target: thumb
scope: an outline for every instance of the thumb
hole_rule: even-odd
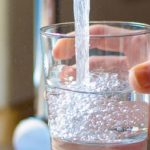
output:
[[[143,93],[148,93],[146,94],[150,93],[150,61],[137,65],[130,70],[129,75],[129,82],[130,82],[132,87],[138,92]]]

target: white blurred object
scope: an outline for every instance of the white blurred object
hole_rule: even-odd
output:
[[[43,121],[39,119],[35,118],[30,118],[25,120],[24,120],[20,122],[16,129],[14,133],[13,140],[13,145],[15,150],[50,150],[50,139],[49,130],[47,124]]]

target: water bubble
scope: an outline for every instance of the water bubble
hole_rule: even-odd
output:
[[[124,105],[124,101],[119,101],[119,105]]]
[[[148,109],[144,109],[145,103],[143,107],[141,102],[139,106],[138,101],[133,102],[125,98],[127,94],[133,91],[127,91],[114,95],[115,91],[127,89],[129,85],[128,85],[126,81],[114,81],[118,79],[118,75],[107,73],[100,73],[96,75],[96,82],[90,87],[89,85],[88,87],[84,86],[84,90],[98,92],[111,92],[108,94],[89,94],[81,92],[75,92],[72,90],[69,91],[61,89],[57,89],[53,90],[52,95],[50,89],[47,93],[48,102],[49,106],[49,121],[51,125],[51,133],[57,137],[74,140],[84,141],[96,142],[98,140],[99,142],[106,141],[111,141],[123,139],[126,139],[133,136],[138,135],[145,133],[146,135],[146,130],[141,130],[148,127],[146,127],[147,122],[145,118],[148,114]],[[83,90],[83,86],[65,85],[65,89],[69,88],[78,91]],[[109,82],[109,87],[104,83]]]
[[[108,107],[112,106],[112,103],[108,103],[107,105]]]
[[[142,123],[141,122],[140,127],[144,127],[145,125],[146,124]]]
[[[124,113],[128,112],[128,110],[126,109],[124,109],[123,112]]]

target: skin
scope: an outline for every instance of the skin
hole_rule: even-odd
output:
[[[133,37],[129,39],[126,39],[124,43],[124,52],[126,56],[121,58],[122,57],[116,58],[118,57],[91,57],[90,60],[90,68],[95,68],[100,66],[96,65],[98,64],[102,65],[102,63],[107,61],[109,63],[104,63],[104,65],[109,65],[104,67],[111,67],[111,65],[116,66],[113,64],[120,64],[120,66],[119,67],[123,65],[129,69],[129,81],[131,85],[137,92],[144,93],[150,93],[150,61],[144,62],[143,63],[142,59],[140,64],[135,64],[133,57],[134,56],[138,58],[137,54],[137,50],[139,54],[142,50],[140,49],[140,45],[144,45],[145,39],[144,35],[139,37]],[[71,58],[75,55],[75,50],[74,46],[76,40],[72,39],[65,38],[63,39],[58,40],[53,50],[53,55],[56,60],[65,60]],[[118,38],[114,38],[113,40],[108,38],[107,40],[105,39],[91,40],[90,44],[90,48],[94,48],[103,49],[109,51],[111,51],[115,49],[115,51],[120,51],[120,45],[118,45]],[[118,28],[111,27],[105,26],[96,25],[90,27],[90,33],[93,35],[97,35],[111,33],[111,34],[122,33],[129,33],[132,31],[126,30],[122,30]],[[95,148],[95,150],[134,150],[132,149],[141,150],[146,150],[147,148],[147,140],[144,141],[137,144],[131,144],[122,146],[112,147],[107,147]],[[79,149],[84,150],[93,150],[89,147],[84,147],[84,146],[79,148],[78,145],[74,144],[65,144],[60,141],[54,140],[53,139],[53,144],[54,150],[75,150]],[[63,78],[68,75],[72,75],[75,79],[76,66],[75,68],[75,65],[69,67],[65,67],[63,72],[62,72],[60,76],[63,80]],[[132,43],[130,49],[127,44],[131,39]],[[132,57],[130,51],[132,48]],[[75,33],[71,33],[69,34],[73,34]]]
[[[142,53],[142,55],[144,55],[142,52],[143,49],[141,48],[140,50],[141,45],[147,45],[143,42],[147,42],[145,40],[145,36],[141,36],[137,37],[136,36],[125,40],[125,44],[123,48],[124,48],[125,52],[124,53],[126,54],[127,58],[123,58],[128,60],[129,63],[130,61],[130,66],[126,66],[130,68],[129,78],[131,85],[135,90],[141,93],[150,93],[150,61],[144,62],[137,65],[134,64],[134,60],[133,57],[138,59],[138,53]],[[53,55],[56,60],[65,60],[71,58],[75,55],[75,49],[74,44],[75,46],[75,40],[73,39],[63,38],[65,39],[58,40],[53,50]],[[103,39],[94,40],[90,42],[90,48],[106,49],[109,51],[120,51],[120,45],[116,44],[120,42],[118,42],[118,38],[114,39],[109,38],[105,40]],[[91,26],[90,30],[90,34],[94,35],[107,34],[113,34],[111,35],[118,33],[116,34],[122,33],[122,34],[126,33],[130,33],[132,31],[126,30],[121,30],[118,28],[105,26],[95,25],[96,26]],[[127,47],[128,41],[131,40],[131,47]],[[100,58],[99,61],[97,58],[97,61],[101,62],[104,58]],[[113,61],[109,60],[110,64],[115,61],[114,60],[113,58]],[[131,49],[132,51],[132,57],[131,54]],[[118,61],[116,58],[116,62]],[[71,35],[73,34],[72,32]]]

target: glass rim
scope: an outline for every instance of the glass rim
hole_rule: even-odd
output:
[[[103,38],[120,37],[133,36],[142,35],[150,33],[150,25],[145,23],[136,22],[124,21],[90,21],[90,24],[96,24],[107,25],[111,24],[126,25],[133,27],[140,27],[144,29],[140,30],[141,31],[135,30],[138,32],[130,33],[121,33],[111,34],[113,35],[109,34],[108,36],[108,34],[100,35],[96,34],[98,35],[92,35],[91,33],[90,38]],[[73,22],[63,22],[65,23],[50,24],[52,25],[41,27],[40,30],[40,34],[48,37],[53,37],[53,36],[61,38],[75,38],[75,35],[70,35],[66,33],[67,34],[62,33],[50,32],[45,32],[49,29],[54,29],[58,27],[69,25],[73,25],[75,23]]]
[[[87,94],[96,95],[121,95],[126,93],[129,92],[133,91],[134,92],[133,88],[132,90],[131,87],[128,87],[128,89],[125,88],[124,90],[116,90],[109,92],[111,91],[107,92],[109,91],[102,91],[104,92],[99,91],[93,92],[95,91],[91,91],[85,90],[86,91],[82,90],[78,90],[73,88],[67,88],[56,86],[50,86],[50,90],[53,89],[58,89],[58,90],[70,92],[75,93],[89,95]]]

